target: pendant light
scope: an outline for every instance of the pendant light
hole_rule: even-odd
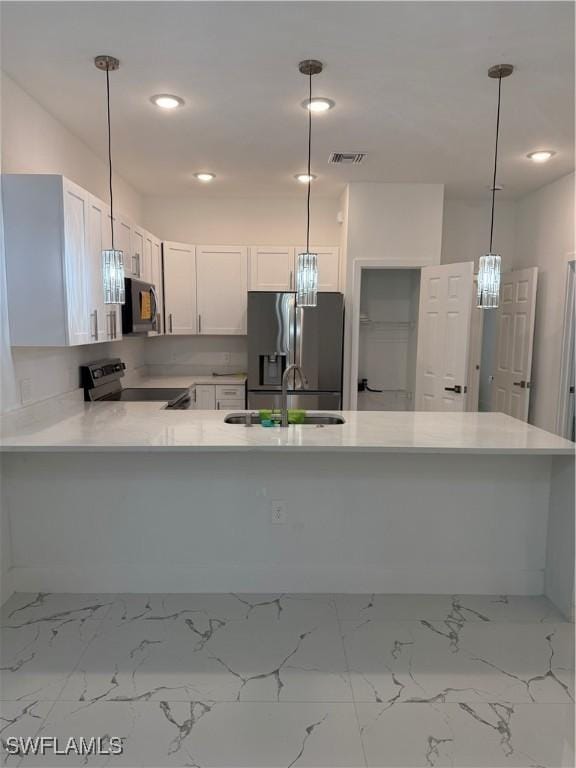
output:
[[[308,137],[307,188],[307,214],[306,237],[306,252],[298,254],[296,276],[296,305],[303,307],[315,307],[317,303],[317,292],[318,276],[317,253],[310,253],[310,205],[311,187],[314,177],[311,173],[311,145],[312,123],[312,110],[307,108],[308,118]],[[320,61],[310,59],[299,62],[299,71],[308,77],[309,85],[308,104],[312,104],[312,76],[322,72],[323,66]]]
[[[493,79],[498,79],[498,97],[493,177],[491,189],[492,193],[490,234],[490,244],[488,253],[480,257],[477,284],[477,306],[483,309],[498,308],[499,300],[501,276],[501,256],[493,251],[494,218],[495,208],[495,196],[497,189],[497,168],[501,97],[501,91],[502,79],[511,75],[514,68],[509,64],[499,64],[491,67],[488,71],[488,76]]]
[[[109,72],[118,70],[120,63],[117,58],[107,55],[99,55],[94,60],[95,66],[106,73],[106,94],[107,110],[108,144],[109,183],[110,205],[111,248],[102,251],[102,261],[104,292],[104,303],[109,304],[125,304],[125,299],[123,251],[115,249],[114,232],[113,185],[111,142],[110,93]]]

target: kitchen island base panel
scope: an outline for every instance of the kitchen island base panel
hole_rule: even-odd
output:
[[[490,593],[533,595],[544,592],[550,498],[554,498],[554,536],[559,537],[574,503],[566,473],[572,471],[569,457],[494,455],[288,454],[244,454],[232,452],[217,454],[6,454],[4,458],[4,504],[10,520],[12,586],[15,591],[70,592],[275,592]],[[570,545],[558,556],[549,543],[548,565],[551,596],[565,614],[571,611],[573,556]],[[286,523],[272,523],[271,506],[276,499],[286,502]],[[551,480],[558,476],[562,482],[551,491]]]

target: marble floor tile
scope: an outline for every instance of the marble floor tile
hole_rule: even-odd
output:
[[[397,704],[393,706],[363,703],[357,706],[361,735],[368,766],[375,768],[411,766],[410,768],[456,766],[460,768],[555,768],[574,765],[573,738],[574,709],[572,705],[554,704],[501,704],[497,703],[455,704]]]
[[[205,768],[285,768],[291,766],[314,768],[321,766],[360,768],[365,765],[355,711],[353,704],[223,703],[192,701],[174,702],[163,700],[155,702],[122,703],[98,702],[83,710],[73,703],[59,703],[54,706],[41,732],[67,739],[71,736],[121,736],[124,740],[124,754],[114,757],[69,757],[64,760],[66,766],[183,766],[193,766]],[[25,757],[20,765],[63,766],[62,757]]]
[[[334,599],[340,620],[360,622],[369,619],[382,621],[397,620],[455,620],[459,622],[475,621],[520,622],[532,622],[565,621],[562,616],[546,597],[542,596],[470,595],[425,595],[399,594],[359,595],[335,595]]]
[[[42,593],[16,593],[1,607],[0,622],[1,626],[22,626],[44,622],[50,622],[63,621],[68,619],[87,620],[99,620],[104,618],[110,609],[116,595],[102,594],[64,594]]]
[[[106,619],[120,624],[140,619],[170,618],[177,619],[193,614],[203,614],[212,619],[226,621],[244,620],[248,618],[277,619],[336,619],[334,601],[330,595],[296,595],[274,594],[263,595],[245,594],[177,594],[155,595],[130,595],[118,594]]]
[[[2,746],[2,754],[0,760],[1,765],[17,765],[22,757],[12,754],[7,748],[9,738],[28,737],[33,737],[41,727],[47,715],[53,706],[54,702],[22,701],[16,702],[0,701],[0,742]]]
[[[70,677],[62,694],[63,699],[89,702],[95,700],[149,700],[169,697],[173,700],[201,699],[215,701],[255,700],[260,701],[353,701],[338,623],[334,615],[308,608],[298,608],[282,610],[251,611],[246,618],[227,620],[205,610],[184,609],[179,611],[156,612],[118,624],[116,616],[101,623],[96,636]]]
[[[573,701],[574,656],[573,651],[573,625],[569,624],[470,622],[459,624],[451,621],[389,622],[367,620],[358,624],[351,622],[341,623],[355,701],[385,703],[404,702],[512,702],[569,703]]]
[[[62,617],[55,620],[40,620],[35,622],[30,621],[23,626],[5,627],[0,631],[1,642],[0,655],[0,699],[5,700],[25,699],[30,700],[56,700],[74,667],[97,631],[99,625],[98,621]]]

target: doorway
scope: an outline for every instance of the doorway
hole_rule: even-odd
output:
[[[410,411],[414,409],[414,401],[420,279],[420,269],[372,269],[368,268],[361,271],[359,336],[358,351],[358,410]]]

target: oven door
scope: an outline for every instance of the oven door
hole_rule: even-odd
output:
[[[158,302],[155,286],[149,283],[133,278],[125,278],[125,303],[122,307],[122,335],[144,335],[151,331],[157,330]]]

